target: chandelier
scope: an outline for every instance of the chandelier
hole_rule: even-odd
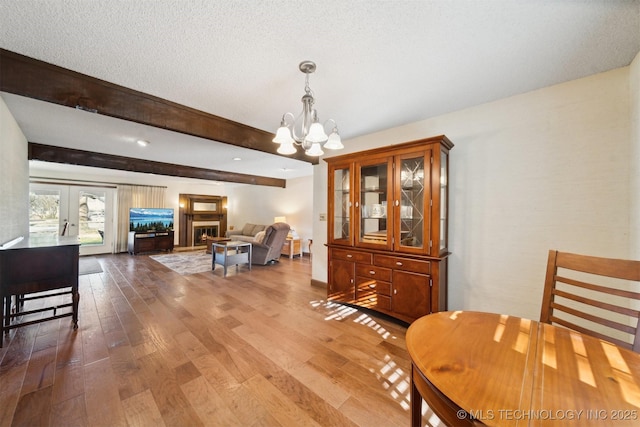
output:
[[[309,75],[316,70],[316,64],[311,61],[304,61],[299,64],[299,70],[305,74],[305,94],[301,99],[303,106],[302,111],[297,118],[290,112],[284,114],[273,142],[281,145],[276,152],[286,155],[293,154],[297,151],[294,144],[302,147],[308,156],[320,156],[324,154],[321,148],[332,149],[340,149],[344,148],[339,135],[336,122],[332,119],[328,119],[324,124],[320,124],[317,112],[313,107],[315,100],[309,85]],[[331,133],[327,136],[324,128],[328,123],[333,125]]]

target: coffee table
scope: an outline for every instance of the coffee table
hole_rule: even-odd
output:
[[[239,241],[225,241],[223,242],[212,242],[212,270],[215,270],[215,265],[218,264],[223,266],[224,270],[223,276],[226,277],[227,271],[227,267],[231,265],[236,265],[236,270],[239,264],[247,264],[251,271],[252,249],[252,244],[247,242]]]

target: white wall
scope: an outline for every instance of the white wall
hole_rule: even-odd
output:
[[[287,179],[286,188],[246,186],[235,187],[233,197],[229,199],[228,216],[228,225],[232,225],[237,229],[242,228],[245,223],[266,224],[272,224],[276,216],[285,216],[287,221],[296,231],[300,237],[303,251],[308,253],[308,240],[312,238],[313,194],[314,189],[312,176],[292,179]]]
[[[631,258],[640,260],[640,153],[640,53],[638,53],[630,67],[629,87],[630,99],[631,143],[630,168],[630,199],[631,203],[630,216],[630,256]]]
[[[450,192],[450,216],[449,309],[482,310],[538,319],[548,250],[555,249],[595,255],[626,258],[629,254],[629,172],[630,138],[629,67],[619,69],[535,91],[347,141],[345,153],[444,134],[456,145],[451,151]],[[316,252],[314,248],[313,279],[326,282],[327,266],[326,249]],[[315,185],[314,218],[326,211],[326,186]],[[314,231],[314,247],[326,243],[326,222]],[[326,175],[326,162],[321,162],[314,172]]]
[[[313,242],[311,254],[312,266],[312,279],[326,283],[328,279],[327,274],[328,270],[327,259],[327,249],[325,245],[327,242],[327,227],[328,225],[326,220],[328,204],[327,196],[328,182],[328,170],[326,162],[321,160],[318,165],[314,165],[313,188]],[[322,214],[325,220],[320,219]],[[340,151],[340,154],[347,151]]]
[[[29,168],[27,159],[28,147],[27,140],[9,111],[4,101],[0,95],[0,225],[0,245],[20,236],[28,237],[29,202],[28,181]]]

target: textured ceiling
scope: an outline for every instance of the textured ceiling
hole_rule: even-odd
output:
[[[627,65],[640,50],[640,1],[485,0],[427,1],[324,0],[320,1],[150,0],[0,0],[0,47],[15,52],[204,111],[263,130],[274,132],[284,111],[299,112],[304,80],[297,63],[310,58],[319,68],[309,79],[321,120],[336,119],[343,140]],[[131,144],[123,146],[122,140],[135,138],[136,130],[115,119],[101,118],[84,125],[83,137],[74,134],[76,120],[86,119],[86,113],[42,106],[39,113],[36,103],[3,93],[3,97],[28,138],[36,142],[106,152],[114,148],[118,154],[139,157],[139,150]],[[259,153],[254,163],[231,162],[227,149],[218,148],[213,156],[203,156],[203,140],[171,134],[162,161],[283,178],[282,168],[293,169],[288,178],[312,173],[306,163]],[[91,145],[85,142],[96,128]],[[146,130],[161,140],[156,131]]]

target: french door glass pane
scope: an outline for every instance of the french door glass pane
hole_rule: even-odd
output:
[[[81,190],[79,193],[79,239],[82,245],[91,245],[102,244],[104,239],[105,221],[105,202],[106,196],[105,191],[97,190],[85,191]]]
[[[40,189],[31,189],[30,195],[29,231],[31,235],[38,236],[50,235],[54,236],[58,234],[60,219],[60,191],[56,190]]]

